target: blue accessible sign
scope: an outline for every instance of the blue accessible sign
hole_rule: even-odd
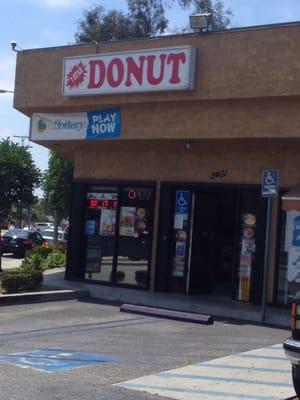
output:
[[[5,361],[16,365],[23,368],[30,368],[49,373],[76,368],[95,365],[99,363],[116,361],[112,357],[103,355],[94,354],[58,349],[41,349],[26,352],[9,354],[0,356],[0,361]]]
[[[262,174],[262,188],[261,186],[262,192],[262,197],[277,197],[278,195],[278,184],[279,176],[278,171],[274,170],[264,170]]]
[[[177,191],[176,194],[176,207],[175,214],[188,214],[189,212],[190,192],[188,191]]]

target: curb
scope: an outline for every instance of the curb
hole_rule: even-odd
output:
[[[214,323],[213,317],[208,315],[197,313],[184,312],[180,311],[176,311],[169,309],[158,308],[154,307],[142,306],[130,304],[123,304],[120,308],[120,312],[125,312],[150,316],[169,319],[187,322],[190,322],[209,325]]]
[[[21,293],[1,295],[0,298],[0,306],[9,305],[40,302],[59,301],[63,300],[86,299],[90,296],[89,290],[48,290],[50,291],[39,292],[35,292]]]

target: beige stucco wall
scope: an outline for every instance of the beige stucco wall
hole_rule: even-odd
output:
[[[88,143],[84,146],[73,143],[68,143],[75,155],[75,178],[83,179],[87,178],[94,179],[124,179],[160,181],[180,181],[260,184],[262,169],[279,169],[281,187],[291,187],[300,181],[300,143],[296,140],[229,140],[191,141],[191,148],[186,150],[185,141],[116,141],[112,141]],[[228,171],[227,176],[223,178],[211,179],[212,172],[224,169]]]
[[[300,81],[298,53],[300,42],[300,25],[292,25],[220,32],[207,35],[194,34],[173,36],[143,40],[114,42],[96,46],[68,46],[56,48],[23,51],[18,53],[17,62],[14,106],[25,113],[30,114],[34,111],[47,111],[52,112],[58,109],[62,112],[79,110],[83,108],[90,109],[100,108],[111,104],[118,105],[143,103],[180,102],[185,101],[253,98],[263,97],[294,96],[300,95]],[[194,91],[177,92],[161,92],[157,93],[70,97],[62,97],[61,92],[61,85],[63,57],[102,53],[137,50],[150,48],[171,47],[181,45],[193,45],[197,50],[196,86]]]
[[[203,35],[194,34],[132,41],[117,42],[90,46],[69,46],[19,52],[17,58],[16,80],[14,102],[14,107],[29,116],[34,112],[54,112],[58,113],[97,110],[112,106],[120,106],[123,119],[120,139],[88,142],[42,142],[47,146],[75,160],[75,179],[148,180],[156,182],[158,188],[161,181],[188,181],[195,182],[260,184],[262,169],[278,169],[280,174],[280,186],[288,188],[300,182],[300,72],[299,54],[300,40],[300,24],[291,25],[228,31]],[[65,97],[61,95],[63,57],[176,46],[191,45],[197,48],[196,86],[194,91]],[[153,288],[158,210],[159,203],[156,202],[151,282]],[[219,170],[228,170],[225,178],[211,179],[212,173]],[[272,252],[270,262],[274,268],[275,243],[270,246]],[[191,148],[186,150],[185,141],[191,141]],[[271,269],[269,273],[270,281],[275,271]],[[269,299],[273,288],[269,285]],[[273,233],[277,227],[273,223]]]

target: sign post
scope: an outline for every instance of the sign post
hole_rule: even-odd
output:
[[[262,299],[261,310],[261,321],[265,323],[266,311],[267,289],[269,258],[270,227],[271,223],[272,197],[278,197],[278,178],[279,176],[278,171],[272,170],[265,170],[262,174],[262,183],[261,181],[262,197],[267,197],[267,209],[266,224],[265,241],[264,262],[263,285]]]

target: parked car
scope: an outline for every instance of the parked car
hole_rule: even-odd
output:
[[[28,230],[18,229],[11,229],[6,232],[1,238],[1,254],[6,253],[13,253],[15,256],[23,258],[25,255],[26,251],[30,250],[36,246],[41,246],[44,242],[43,237],[37,232],[32,231]]]
[[[42,230],[39,232],[42,236],[45,241],[45,245],[50,245],[54,244],[54,229],[49,229],[51,228]],[[64,231],[59,229],[58,232],[58,243],[62,245],[65,249],[67,246],[67,241],[68,237],[67,232]]]
[[[299,398],[300,394],[300,300],[292,304],[291,325],[292,333],[291,337],[287,339],[283,342],[283,346],[285,350],[286,354],[292,365],[292,376],[294,388],[296,393]]]
[[[36,231],[37,230],[35,226],[33,225],[25,225],[23,228],[23,230],[27,230],[28,232],[28,230],[32,231]]]
[[[54,229],[54,224],[49,222],[36,222],[34,225],[38,231],[40,231],[46,229]]]

